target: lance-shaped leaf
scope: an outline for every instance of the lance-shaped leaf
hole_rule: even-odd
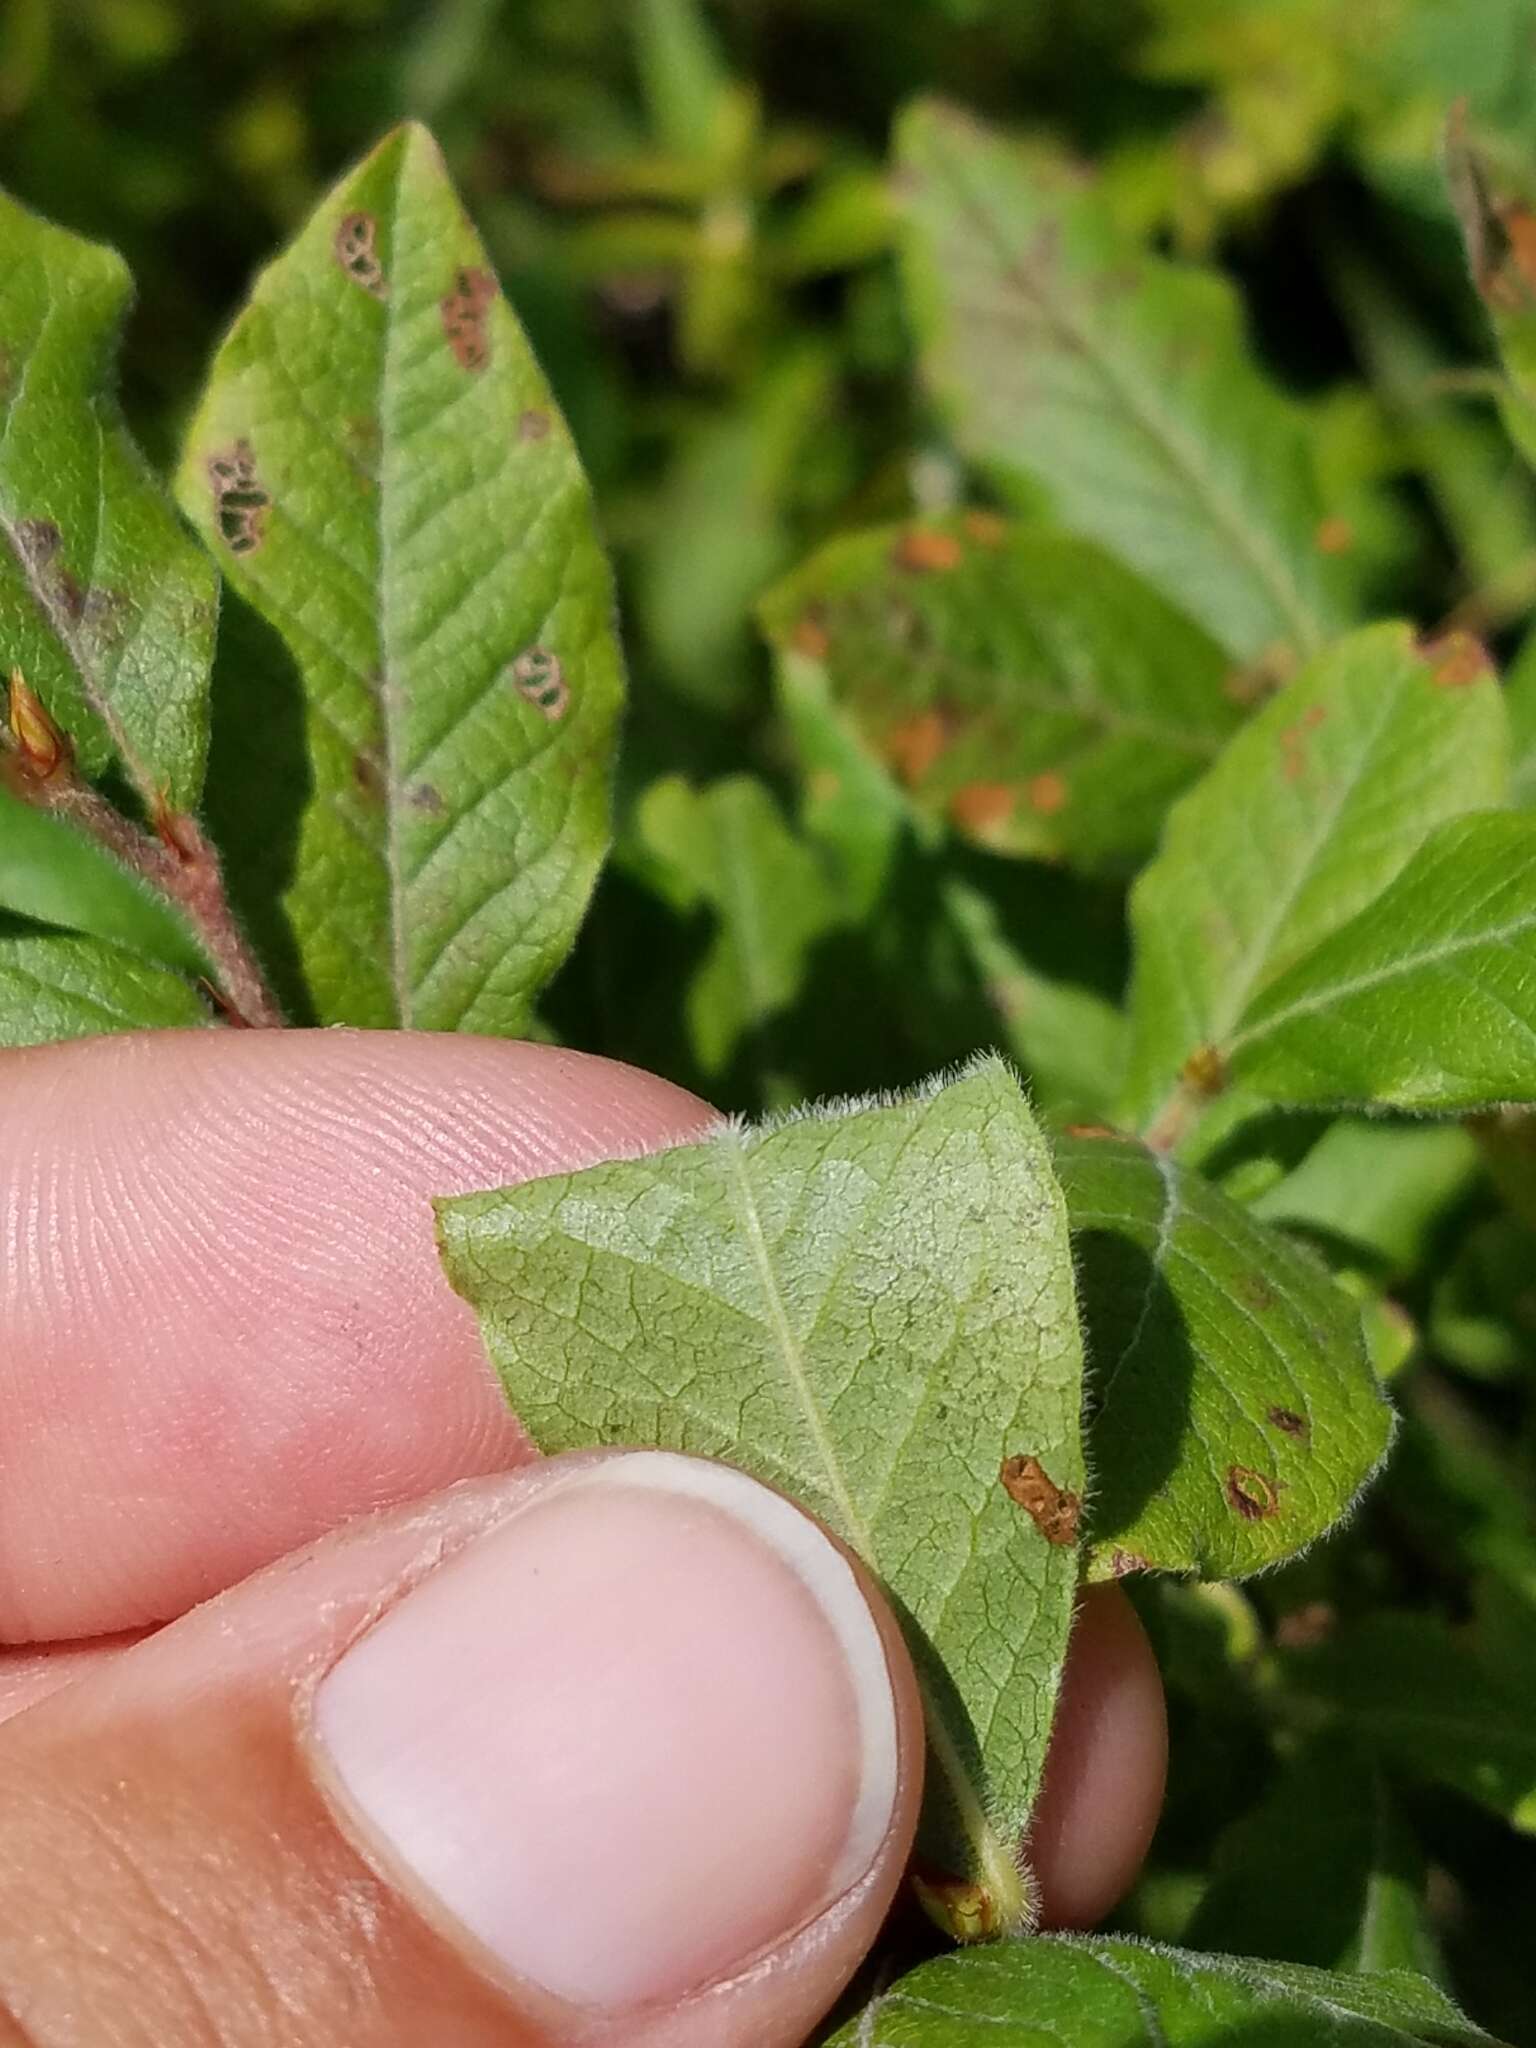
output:
[[[1198,1174],[1140,1145],[1106,1135],[1057,1137],[1053,1148],[1073,1233],[1089,1359],[1090,1447],[1094,1484],[1089,1519],[1090,1573],[1100,1577],[1149,1566],[1227,1579],[1260,1570],[1306,1547],[1344,1514],[1379,1464],[1392,1434],[1392,1417],[1366,1359],[1358,1309],[1312,1256],[1233,1202]]]
[[[210,1013],[189,980],[136,954],[95,939],[43,931],[9,919],[0,919],[0,1046],[12,1047],[131,1030],[198,1026],[211,1023]]]
[[[546,1451],[595,1442],[651,1444],[730,1459],[808,1505],[872,1564],[903,1611],[926,1693],[932,1754],[925,1849],[942,1871],[981,1888],[973,1918],[994,1928],[1018,1925],[1031,1911],[1017,1848],[1039,1784],[1077,1574],[1075,1520],[1083,1482],[1078,1420],[1082,1369],[1065,1217],[1048,1156],[1015,1080],[991,1060],[913,1099],[722,1132],[704,1143],[440,1205],[440,1233],[449,1279],[473,1305],[514,1407]]]
[[[960,1951],[924,1964],[883,1991],[832,2037],[827,2048],[1063,2048],[1134,2048],[1352,2048],[1480,2048],[1498,2048],[1492,2037],[1470,2023],[1435,1986],[1410,1972],[1350,1975],[1291,1964],[1155,1947],[1132,1940],[1051,1937],[995,1948]]]
[[[565,426],[426,133],[406,126],[391,136],[325,200],[291,249],[263,274],[220,351],[189,437],[180,477],[181,498],[244,595],[282,634],[304,674],[313,785],[286,905],[320,1020],[512,1032],[524,1024],[531,998],[570,945],[606,841],[610,753],[621,688],[611,589],[583,476]],[[261,707],[252,694],[248,745],[261,746]]]
[[[908,292],[928,367],[965,450],[1005,484],[1015,474],[1045,485],[1061,522],[1096,539],[1156,584],[1242,662],[1279,647],[1312,652],[1347,615],[1331,574],[1337,529],[1324,521],[1301,417],[1251,364],[1235,299],[1216,276],[1149,257],[1117,231],[1100,201],[1063,161],[1018,145],[943,106],[919,103],[900,122],[897,147],[912,222],[907,242]]]
[[[18,667],[93,775],[115,761],[150,805],[162,798],[177,809],[194,807],[201,787],[207,743],[207,691],[216,619],[216,577],[211,562],[185,533],[122,422],[111,383],[116,337],[132,288],[120,257],[47,223],[0,194],[0,629],[6,664]]]
[[[1097,863],[1146,852],[1169,800],[1209,765],[1243,712],[1228,688],[1232,665],[1208,636],[1094,544],[1043,526],[1014,525],[986,511],[836,539],[772,593],[762,609],[766,627],[781,652],[820,660],[833,698],[919,810],[996,851]]]
[[[1536,1100],[1536,818],[1529,813],[1487,812],[1452,820],[1433,835],[1379,898],[1273,982],[1248,1011],[1230,1043],[1230,1069],[1236,1079],[1276,1101],[1337,1105],[1376,1103],[1420,1111],[1450,1112],[1503,1102]]]
[[[1260,994],[1293,962],[1378,896],[1441,820],[1506,800],[1508,736],[1497,684],[1476,643],[1457,637],[1420,649],[1406,626],[1384,625],[1349,636],[1311,664],[1233,739],[1214,768],[1173,810],[1158,858],[1140,876],[1131,897],[1136,960],[1131,1000],[1132,1050],[1123,1119],[1155,1132],[1178,1098],[1181,1073],[1192,1060],[1215,1073]]]

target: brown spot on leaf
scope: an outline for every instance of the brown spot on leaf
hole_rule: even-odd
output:
[[[1016,1454],[1004,1458],[999,1473],[1000,1482],[1011,1499],[1028,1514],[1044,1538],[1053,1545],[1066,1546],[1076,1543],[1082,1501],[1078,1494],[1058,1486],[1046,1473],[1038,1458],[1031,1454]]]
[[[563,716],[569,704],[569,690],[559,658],[550,650],[539,645],[527,650],[512,663],[509,672],[513,688],[553,723]]]
[[[441,793],[432,783],[419,782],[410,786],[407,792],[407,800],[412,807],[430,815],[440,815],[445,808]]]
[[[961,786],[951,797],[949,807],[951,818],[963,830],[983,835],[1009,821],[1017,807],[1018,793],[1015,786],[1006,783],[979,781]]]
[[[1149,1560],[1139,1555],[1117,1547],[1112,1551],[1110,1559],[1110,1569],[1114,1577],[1118,1579],[1139,1571],[1150,1570]]]
[[[1329,516],[1321,520],[1316,530],[1314,538],[1318,550],[1325,555],[1338,556],[1349,553],[1355,545],[1355,535],[1353,525],[1347,520],[1338,516]]]
[[[789,634],[790,645],[797,652],[811,659],[824,660],[830,650],[830,635],[822,618],[812,609],[802,615],[795,623]]]
[[[1069,794],[1068,785],[1059,773],[1047,771],[1032,778],[1025,786],[1024,794],[1026,803],[1031,810],[1042,816],[1054,815],[1065,807]]]
[[[1120,1134],[1106,1125],[1090,1123],[1081,1123],[1065,1126],[1065,1135],[1075,1138],[1089,1140],[1114,1139]]]
[[[240,438],[228,449],[209,455],[207,468],[214,499],[214,514],[219,535],[234,555],[241,556],[253,553],[262,545],[271,499],[257,478],[254,455],[248,440]]]
[[[373,750],[364,749],[355,752],[352,761],[352,774],[355,785],[364,796],[373,801],[382,800],[384,792],[384,777],[380,759]]]
[[[1280,736],[1284,773],[1286,780],[1293,783],[1300,780],[1306,769],[1306,745],[1309,735],[1325,722],[1328,713],[1323,705],[1313,703],[1295,724],[1282,729]]]
[[[967,536],[979,546],[990,549],[1001,547],[1008,536],[1008,523],[1002,516],[993,511],[977,508],[966,512],[962,520],[962,526]]]
[[[35,572],[48,567],[57,555],[62,543],[62,535],[56,523],[45,519],[24,519],[16,523],[14,530],[15,545],[28,568]]]
[[[1257,1312],[1263,1313],[1275,1306],[1276,1296],[1268,1281],[1258,1274],[1247,1274],[1242,1277],[1238,1284],[1238,1294],[1245,1304]]]
[[[1304,1418],[1293,1410],[1277,1405],[1270,1408],[1268,1412],[1268,1420],[1276,1428],[1293,1437],[1305,1437],[1308,1433],[1308,1426]]]
[[[388,283],[377,252],[377,224],[374,215],[362,211],[347,213],[338,224],[333,242],[335,259],[348,276],[375,298],[382,300],[388,296]]]
[[[891,563],[898,569],[920,574],[946,571],[957,566],[963,556],[960,542],[954,535],[930,528],[910,527],[903,532],[891,551]]]
[[[947,746],[951,737],[950,724],[941,710],[934,708],[915,715],[892,728],[885,738],[884,751],[902,782],[909,788],[915,788],[925,781]]]
[[[1476,636],[1464,631],[1456,630],[1422,644],[1419,651],[1422,657],[1429,665],[1433,681],[1437,686],[1448,689],[1467,687],[1496,674],[1495,666],[1487,649]]]
[[[1251,1468],[1234,1465],[1228,1468],[1225,1490],[1229,1506],[1245,1520],[1258,1521],[1272,1517],[1278,1508],[1278,1488],[1275,1482]]]
[[[521,412],[518,423],[518,439],[523,442],[538,442],[548,437],[552,424],[549,412],[543,408],[531,407]]]
[[[453,288],[439,302],[443,331],[456,360],[462,368],[472,371],[482,370],[489,358],[488,312],[496,291],[494,279],[483,269],[466,267],[456,270]]]

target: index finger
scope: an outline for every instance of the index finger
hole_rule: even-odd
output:
[[[167,1619],[350,1516],[533,1456],[492,1377],[471,1315],[437,1267],[430,1198],[530,1178],[695,1136],[714,1114],[694,1096],[630,1067],[554,1048],[463,1036],[335,1031],[160,1033],[12,1052],[0,1061],[0,1357],[4,1362],[4,1428],[0,1435],[0,1641],[45,1641],[117,1631]]]

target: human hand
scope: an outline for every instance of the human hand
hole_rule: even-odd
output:
[[[212,1031],[42,1048],[0,1058],[0,1350],[7,1384],[0,1447],[0,1642],[0,1894],[0,2048],[427,2048],[623,2043],[625,2048],[798,2048],[859,1962],[900,1883],[920,1792],[921,1726],[911,1668],[884,1602],[860,1568],[795,1507],[728,1468],[651,1452],[537,1458],[495,1389],[472,1317],[439,1274],[427,1197],[495,1185],[697,1135],[712,1113],[692,1096],[634,1070],[548,1048],[458,1037]],[[1162,1794],[1163,1703],[1145,1639],[1120,1593],[1099,1588],[1081,1610],[1031,1851],[1050,1921],[1080,1925],[1105,1912],[1135,1872]]]

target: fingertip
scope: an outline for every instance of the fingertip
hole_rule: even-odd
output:
[[[1150,1844],[1162,1804],[1167,1764],[1166,1708],[1160,1673],[1141,1622],[1121,1588],[1106,1584],[1083,1589],[1057,1708],[1043,1788],[1031,1830],[1030,1855],[1041,1890],[1043,1922],[1056,1928],[1084,1928],[1098,1923],[1130,1888]]]

